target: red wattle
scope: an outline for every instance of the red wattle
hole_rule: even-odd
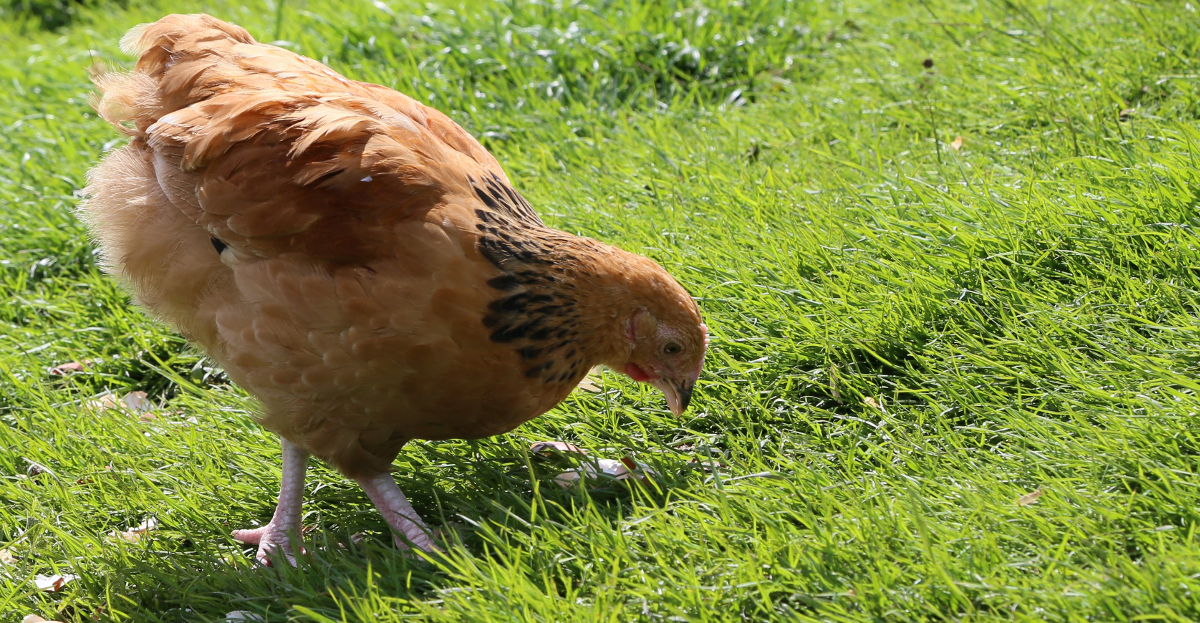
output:
[[[631,362],[626,364],[624,371],[626,375],[636,381],[643,382],[650,380],[651,376],[640,367],[634,363]]]

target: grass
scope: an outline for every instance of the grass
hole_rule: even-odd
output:
[[[48,32],[12,16],[0,28],[0,350],[0,546],[16,557],[0,567],[0,618],[16,621],[29,612],[64,621],[219,621],[236,609],[273,621],[988,620],[1186,621],[1200,619],[1200,318],[1200,87],[1200,20],[1188,2],[977,0],[790,2],[782,0],[433,3],[314,0],[261,4],[189,1],[105,8],[81,4],[69,26]],[[360,79],[394,86],[445,111],[485,142],[549,223],[655,257],[699,298],[714,340],[693,411],[676,422],[653,391],[608,375],[602,394],[575,394],[553,412],[507,435],[481,441],[409,445],[395,467],[417,509],[462,544],[429,561],[400,556],[364,494],[326,467],[313,466],[306,507],[312,563],[298,569],[257,569],[227,532],[269,518],[278,479],[279,444],[253,422],[254,404],[173,332],[142,314],[95,266],[93,248],[72,212],[88,166],[119,141],[87,108],[86,68],[93,62],[127,63],[115,43],[125,29],[169,10],[215,13]],[[630,454],[660,472],[653,486],[561,490],[551,482],[558,468],[528,456],[531,441],[565,439],[608,459]],[[162,407],[152,421],[84,406],[95,395],[145,390]],[[161,528],[132,545],[109,534],[156,516]],[[77,574],[59,593],[37,592],[34,575]],[[46,374],[52,364],[95,359],[89,371],[64,378]],[[336,547],[363,531],[362,545]]]

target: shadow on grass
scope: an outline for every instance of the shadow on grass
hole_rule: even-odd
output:
[[[588,489],[560,487],[553,478],[572,463],[532,459],[538,486],[535,494],[525,457],[513,453],[478,462],[459,461],[451,479],[435,477],[446,465],[398,479],[419,513],[441,534],[446,552],[429,555],[404,552],[393,545],[389,529],[360,488],[348,481],[330,483],[324,478],[307,492],[305,524],[312,529],[302,540],[307,551],[299,566],[258,567],[254,561],[255,548],[237,545],[228,534],[231,529],[250,526],[226,525],[218,515],[246,515],[212,507],[210,517],[189,518],[177,529],[164,526],[142,544],[101,549],[88,563],[97,573],[77,580],[89,595],[109,595],[109,607],[76,604],[66,595],[40,597],[45,611],[56,611],[63,620],[119,619],[118,612],[138,621],[224,621],[227,613],[241,610],[271,621],[296,620],[296,605],[339,621],[344,603],[369,593],[385,598],[392,609],[420,611],[441,592],[464,585],[458,571],[466,565],[513,564],[513,550],[546,539],[537,532],[549,527],[588,525],[588,530],[615,531],[621,518],[663,506],[667,498],[663,491],[685,491],[699,483],[690,470],[655,481],[658,488],[613,480]],[[250,523],[267,521],[272,509],[264,506]],[[539,560],[520,572],[535,575],[544,562]]]

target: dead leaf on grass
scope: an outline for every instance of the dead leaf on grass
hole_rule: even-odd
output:
[[[35,614],[29,614],[22,619],[21,623],[61,623],[58,621],[50,621],[43,618]]]
[[[881,402],[870,396],[864,397],[864,403],[868,406],[878,410],[886,415],[886,411]]]
[[[1040,488],[1033,492],[1020,496],[1017,501],[1017,506],[1027,506],[1036,503],[1045,492]]]
[[[963,136],[956,136],[954,140],[950,144],[949,142],[949,147],[956,152],[960,151],[963,146]]]
[[[637,464],[632,458],[627,456],[619,460],[605,459],[584,462],[580,467],[565,471],[554,478],[555,482],[564,488],[568,488],[585,479],[597,479],[601,474],[616,480],[624,480],[635,477],[644,484],[650,484],[650,477],[657,474],[647,466]]]
[[[54,366],[48,369],[49,374],[55,376],[64,376],[84,371],[94,364],[94,360],[85,360],[81,362],[74,361]]]
[[[148,397],[147,393],[143,391],[136,391],[130,393],[123,397],[121,401],[125,408],[135,413],[146,413],[154,409],[154,404]]]
[[[68,583],[78,578],[78,576],[67,574],[61,575],[39,575],[35,576],[34,581],[38,590],[45,592],[56,592],[62,589]]]
[[[0,564],[13,564],[16,559],[9,549],[0,549]]]
[[[118,409],[137,414],[142,421],[157,419],[156,415],[152,413],[155,407],[154,403],[148,398],[148,394],[143,391],[134,391],[118,399],[114,394],[107,394],[98,399],[89,401],[85,404],[90,408],[99,411]]]
[[[85,406],[93,410],[102,411],[117,408],[118,406],[118,402],[116,396],[111,394],[106,394],[98,399],[90,400],[85,403]]]

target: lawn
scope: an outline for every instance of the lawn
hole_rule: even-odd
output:
[[[264,621],[572,621],[1195,620],[1200,617],[1200,128],[1200,15],[1194,2],[978,0],[973,1],[598,0],[593,3],[519,0],[454,4],[452,0],[133,1],[43,6],[44,24],[14,4],[0,12],[0,589],[0,621],[32,614],[62,621],[223,621],[229,612]],[[412,443],[395,463],[398,480],[423,515],[454,543],[443,556],[410,559],[394,549],[382,520],[357,486],[314,462],[306,507],[308,562],[299,568],[259,568],[228,533],[269,519],[279,478],[279,444],[254,422],[255,404],[180,337],[142,312],[96,266],[94,248],[73,213],[88,167],[121,139],[88,108],[89,65],[130,65],[116,44],[125,29],[171,12],[210,12],[359,79],[392,86],[442,110],[483,141],[550,225],[651,256],[668,268],[699,300],[714,339],[692,410],[676,421],[656,391],[605,373],[601,393],[577,392],[552,412],[506,435],[476,442]],[[563,467],[528,452],[538,440],[567,440],[602,458],[630,457],[658,473],[645,486],[606,480],[564,489],[553,480]],[[140,391],[156,406],[149,415],[95,407],[94,401]],[[76,575],[57,591],[38,591],[36,575]],[[89,360],[82,372],[54,376],[48,367]],[[119,534],[150,519],[158,528],[127,540]]]

